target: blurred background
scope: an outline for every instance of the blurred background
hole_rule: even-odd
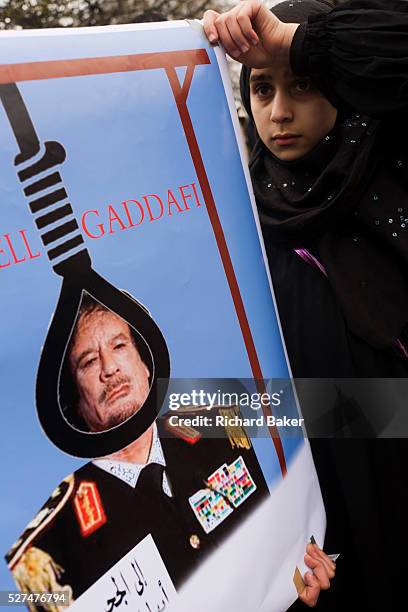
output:
[[[31,28],[85,26],[134,23],[191,18],[201,18],[205,10],[210,9],[221,11],[236,5],[239,0],[91,0],[0,0],[0,29],[12,29]],[[270,7],[276,4],[281,0],[272,0],[264,3]],[[334,5],[338,4],[345,0],[333,0]]]

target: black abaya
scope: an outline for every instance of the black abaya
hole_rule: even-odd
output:
[[[406,439],[368,439],[363,436],[356,439],[311,439],[311,445],[326,507],[328,526],[325,545],[326,552],[340,553],[336,577],[329,591],[321,593],[316,610],[398,610],[405,606],[405,570],[408,545],[404,504],[408,498],[408,479],[405,463],[408,446]],[[408,109],[408,2],[389,0],[358,0],[338,7],[335,11],[313,17],[297,31],[290,53],[293,71],[311,76],[328,98],[346,115],[349,108],[382,121],[378,144],[381,155],[376,161],[375,173],[364,187],[364,198],[371,190],[376,201],[374,182],[385,185],[383,195],[384,206],[395,205],[396,213],[408,211],[408,193],[406,172]],[[356,304],[357,314],[350,303],[344,268],[338,284],[335,269],[333,278],[299,257],[293,247],[304,247],[319,259],[325,237],[324,223],[317,236],[308,233],[303,244],[280,241],[276,221],[281,221],[279,205],[274,219],[274,197],[265,204],[258,192],[261,178],[253,169],[252,176],[260,210],[266,248],[284,336],[294,378],[408,378],[408,359],[404,352],[404,341],[400,352],[390,350],[391,342],[376,343],[375,331],[382,335],[382,325],[366,327]],[[380,307],[388,314],[395,307],[401,332],[399,339],[406,341],[406,331],[401,326],[408,313],[402,300],[397,302],[406,286],[395,287],[395,300],[392,304],[393,283]],[[382,220],[394,225],[390,237],[396,232],[401,248],[399,252],[390,244],[386,253],[398,257],[408,249],[408,226],[402,213]],[[407,281],[406,262],[402,256],[398,261],[401,284]],[[390,320],[387,339],[392,338],[391,328],[397,319]],[[384,405],[384,411],[392,416],[393,406]],[[347,222],[343,220],[338,232],[343,232]],[[298,601],[292,609],[305,608]],[[328,230],[337,237],[332,225]],[[368,177],[362,172],[361,182]],[[356,252],[356,258],[365,256]]]

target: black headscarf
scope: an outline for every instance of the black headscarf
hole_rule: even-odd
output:
[[[401,170],[408,160],[394,149],[385,155],[381,122],[352,111],[343,106],[333,129],[314,149],[300,159],[288,162],[280,160],[270,152],[258,137],[252,152],[250,162],[251,175],[265,241],[271,241],[274,245],[296,249],[306,248],[321,263],[341,307],[350,330],[375,348],[390,350],[406,359],[408,342],[408,287],[407,280],[408,246],[399,227],[408,227],[408,207],[402,204],[407,198],[408,181]],[[283,22],[302,23],[312,16],[331,11],[330,3],[313,0],[290,0],[273,7],[272,12]],[[243,102],[251,118],[249,90],[250,69],[243,67],[241,74],[241,93]],[[334,97],[325,92],[326,96],[332,101]]]

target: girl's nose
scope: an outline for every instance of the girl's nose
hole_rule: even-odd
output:
[[[270,120],[276,123],[284,123],[289,122],[293,120],[293,111],[291,103],[289,97],[282,93],[277,91],[272,101],[271,106]]]

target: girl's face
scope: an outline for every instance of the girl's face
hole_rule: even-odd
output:
[[[268,149],[277,157],[282,160],[289,161],[295,160],[303,156],[313,149],[333,128],[337,117],[337,110],[331,104],[314,86],[308,77],[296,77],[285,64],[277,63],[270,67],[262,69],[252,69],[250,77],[250,99],[252,112],[259,136]]]

